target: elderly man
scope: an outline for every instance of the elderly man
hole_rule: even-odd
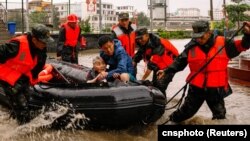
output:
[[[217,36],[209,29],[209,25],[208,21],[199,20],[195,22],[192,26],[193,30],[192,40],[186,45],[184,50],[167,69],[158,71],[159,80],[163,75],[171,75],[175,73],[184,69],[188,64],[190,69],[190,73],[186,80],[189,84],[189,88],[187,96],[182,106],[176,111],[170,115],[170,121],[176,122],[180,122],[192,117],[199,109],[205,100],[208,105],[213,115],[212,119],[226,119],[226,110],[224,101],[224,97],[232,93],[228,81],[227,70],[227,66],[230,59],[235,57],[239,55],[242,51],[249,49],[250,45],[250,22],[245,22],[244,31],[244,35],[241,40],[229,40],[221,36]],[[212,61],[206,66],[207,67],[200,72],[200,68],[206,64],[212,57]],[[192,76],[197,75],[194,77]]]

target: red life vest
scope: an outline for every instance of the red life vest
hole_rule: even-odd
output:
[[[122,45],[130,57],[133,57],[135,53],[135,34],[136,26],[135,24],[131,24],[131,26],[133,30],[129,35],[128,35],[124,33],[123,32],[121,28],[117,25],[112,28],[112,29],[115,33],[118,39],[121,41]]]
[[[65,35],[66,33],[65,38],[66,38],[64,44],[65,46],[76,47],[78,41],[78,37],[80,32],[80,28],[79,25],[76,25],[75,29],[71,28],[66,22],[65,24],[63,24],[64,29],[65,27]]]
[[[12,86],[14,86],[16,82],[20,77],[23,74],[27,76],[28,76],[29,79],[31,84],[35,84],[37,81],[38,80],[33,80],[32,73],[31,75],[31,70],[36,66],[37,62],[37,57],[34,58],[36,59],[33,59],[30,53],[29,43],[28,42],[26,34],[12,39],[13,40],[17,41],[20,43],[19,47],[19,51],[17,55],[15,57],[8,60],[3,64],[0,64],[0,69],[1,71],[0,76],[0,80],[2,80],[8,83]]]
[[[190,83],[191,84],[201,88],[208,87],[222,87],[222,86],[226,87],[228,86],[228,82],[227,67],[229,60],[228,56],[227,56],[225,48],[223,48],[221,52],[218,54],[216,56],[208,65],[205,69],[196,76]],[[211,48],[207,55],[197,46],[189,50],[188,55],[188,62],[190,70],[190,73],[187,78],[187,82],[210,58],[214,56],[214,54],[224,46],[225,39],[221,36],[218,36],[215,41],[215,43]]]
[[[151,55],[151,56],[150,59],[151,62],[157,65],[157,67],[161,70],[165,69],[166,68],[173,62],[174,58],[175,57],[179,55],[178,51],[169,41],[162,38],[160,38],[161,45],[164,47],[164,52],[161,56],[158,54],[152,54],[152,56],[151,53],[151,49],[147,49],[146,51],[146,55],[147,55]]]

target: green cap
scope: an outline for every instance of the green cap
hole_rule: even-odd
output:
[[[136,36],[136,39],[140,39],[144,34],[148,34],[148,32],[147,28],[139,28],[141,29],[137,29],[135,32]]]
[[[193,30],[192,37],[195,38],[199,38],[203,36],[208,30],[209,32],[209,23],[208,21],[200,20],[199,21],[195,21],[192,25]]]
[[[32,27],[32,35],[36,38],[44,43],[48,44],[54,42],[54,40],[50,35],[50,31],[48,27],[42,24],[36,24],[36,25]]]
[[[119,14],[119,20],[125,19],[129,19],[129,15],[130,14],[126,13],[123,12]]]

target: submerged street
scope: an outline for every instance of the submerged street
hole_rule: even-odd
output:
[[[29,140],[38,141],[42,140],[47,141],[54,140],[58,141],[69,140],[102,141],[117,141],[122,139],[124,141],[157,141],[157,125],[151,125],[144,127],[133,126],[126,129],[120,130],[100,130],[96,131],[88,130],[60,130],[50,129],[46,128],[42,129],[38,127],[32,128],[32,125],[24,128],[18,125],[15,120],[9,118],[10,115],[6,109],[0,106],[0,140],[6,140],[25,141]],[[205,102],[202,107],[194,117],[184,122],[183,124],[193,125],[198,124],[206,125],[213,124],[222,124],[220,125],[229,124],[246,124],[250,125],[250,87],[243,86],[234,81],[230,81],[231,86],[233,90],[233,94],[225,98],[225,103],[227,111],[226,117],[228,118],[224,120],[211,120],[212,114]],[[167,96],[169,100],[185,83],[186,76],[189,72],[188,67],[185,70],[176,74],[172,82],[169,86],[167,92]],[[98,50],[83,50],[79,56],[79,64],[90,67],[92,66],[92,59],[98,54]],[[177,48],[180,52],[183,50],[184,46],[191,39],[185,39],[183,40],[170,40]],[[172,113],[176,109],[172,109],[165,112],[162,118],[158,120],[156,124],[160,124],[165,122],[168,115]],[[145,69],[145,65],[142,61],[138,66],[138,72],[137,78],[140,79]],[[182,92],[171,101],[167,107],[171,107],[171,105],[175,105],[178,101],[182,94]],[[55,56],[55,53],[50,53],[49,56]],[[33,124],[39,124],[39,120],[38,122]]]

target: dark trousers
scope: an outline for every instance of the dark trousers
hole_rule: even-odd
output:
[[[224,96],[226,92],[225,93],[224,87],[216,88],[209,88],[205,89],[203,88],[199,88],[195,86],[191,86],[190,84],[189,88],[188,93],[183,104],[180,108],[170,115],[170,120],[176,122],[180,122],[192,117],[199,109],[205,100],[207,104],[212,112],[213,116],[212,120],[213,119],[225,119],[226,110],[224,102]]]
[[[26,77],[22,76],[16,83],[14,86],[12,86],[7,83],[3,81],[0,81],[0,85],[4,90],[5,93],[9,100],[9,103],[12,109],[12,116],[17,119],[20,124],[27,122],[31,119],[29,107],[28,106],[29,94],[28,89],[29,91],[29,79]]]
[[[77,47],[64,46],[61,53],[62,59],[63,61],[72,63],[77,64],[78,64],[78,54]]]

